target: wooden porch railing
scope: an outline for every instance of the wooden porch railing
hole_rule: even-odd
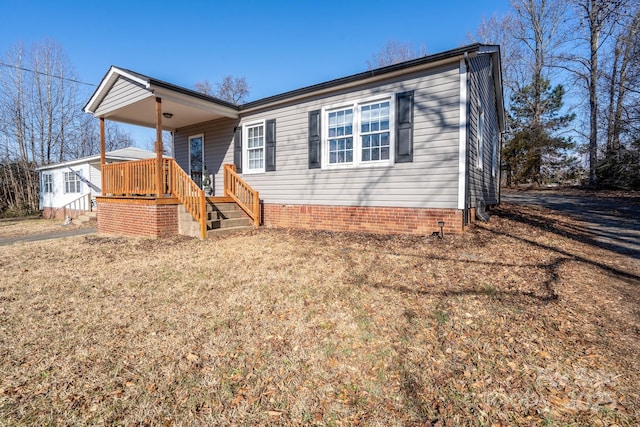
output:
[[[201,239],[206,237],[206,226],[207,218],[205,193],[177,163],[174,159],[165,159],[163,163],[162,191],[157,192],[156,170],[156,159],[150,159],[108,164],[103,165],[102,183],[104,195],[133,197],[140,196],[156,197],[158,193],[167,194],[177,198],[200,225]],[[224,164],[224,195],[234,200],[249,216],[253,221],[255,226],[260,226],[260,212],[259,193],[249,186],[236,172],[235,165]]]
[[[103,191],[103,195],[126,196],[142,196],[158,194],[156,188],[156,159],[146,159],[142,160],[106,164],[102,167]],[[166,175],[168,168],[169,159],[163,159],[163,169]],[[162,179],[166,186],[161,193],[166,193],[168,189],[166,179]]]
[[[257,228],[260,224],[260,210],[259,193],[251,187],[237,174],[235,165],[231,164],[224,164],[224,195],[233,199],[250,217]]]
[[[174,159],[163,158],[162,163],[163,175],[160,180],[162,187],[160,192],[157,191],[157,159],[149,159],[123,162],[103,165],[103,194],[107,196],[124,196],[128,197],[145,196],[155,197],[159,194],[169,194],[180,201],[199,224],[201,238],[206,238],[206,202],[205,193],[180,167]]]
[[[207,215],[205,191],[201,189],[177,163],[174,159],[164,159],[169,163],[168,183],[167,187],[170,189],[170,193],[179,199],[186,209],[200,225],[200,234],[202,239],[206,238],[207,234]]]

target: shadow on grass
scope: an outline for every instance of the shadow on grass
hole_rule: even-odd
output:
[[[620,217],[615,216],[615,209],[606,211],[601,207],[591,210],[587,207],[574,206],[564,207],[570,203],[553,205],[554,213],[562,215],[568,220],[564,221],[558,220],[554,221],[543,215],[537,215],[528,209],[526,211],[513,205],[505,209],[504,205],[491,212],[497,216],[532,226],[565,237],[584,243],[600,247],[620,254],[640,258],[640,227],[638,227],[638,218],[627,215]],[[570,221],[569,214],[577,218],[583,223],[577,224]]]
[[[612,278],[618,279],[635,286],[640,285],[640,276],[605,263],[598,260],[596,256],[590,257],[585,253],[572,252],[550,244],[545,244],[528,237],[490,227],[479,223],[477,227],[487,233],[498,236],[503,236],[527,245],[529,250],[538,249],[550,252],[555,255],[550,262],[542,262],[534,264],[526,264],[488,261],[433,255],[427,256],[430,261],[454,262],[464,265],[483,265],[492,267],[535,268],[543,269],[546,273],[546,280],[538,285],[536,290],[500,290],[478,286],[466,289],[434,289],[386,282],[372,281],[366,272],[360,274],[358,282],[363,283],[375,289],[385,289],[407,294],[411,294],[448,297],[454,296],[487,295],[499,300],[517,300],[523,297],[530,301],[535,301],[544,304],[556,301],[558,297],[555,287],[560,280],[562,267],[570,263],[579,263],[592,266],[600,270]],[[593,246],[599,246],[594,240],[579,233],[578,229],[569,224],[559,222],[531,213],[525,213],[516,209],[508,210],[501,209],[493,211],[494,215],[501,217],[513,222],[522,224],[556,234],[560,236]],[[391,255],[423,258],[424,255],[394,251]]]

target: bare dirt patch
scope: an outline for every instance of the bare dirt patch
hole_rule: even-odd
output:
[[[282,425],[635,425],[640,423],[640,361],[640,261],[589,245],[562,231],[571,221],[545,210],[506,205],[494,212],[491,223],[478,226],[462,236],[447,236],[443,239],[269,230],[204,241],[180,238],[157,240],[95,236],[67,238],[62,246],[50,240],[3,247],[0,257],[0,424],[230,425],[235,424]],[[547,218],[546,222],[526,220],[530,216]]]

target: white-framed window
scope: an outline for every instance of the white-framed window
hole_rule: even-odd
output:
[[[79,172],[69,171],[71,172],[64,172],[64,177],[65,193],[81,193],[81,181],[78,175]]]
[[[393,163],[393,98],[390,94],[372,99],[361,100],[345,105],[323,107],[323,130],[322,135],[326,135],[323,141],[323,168],[356,167],[361,167],[380,165],[389,165]]]
[[[344,109],[328,112],[328,135],[329,157],[329,164],[333,164],[352,163],[354,158],[353,153],[353,108],[348,108]]]
[[[43,193],[53,193],[53,174],[49,173],[44,173],[42,176],[42,183]]]
[[[243,126],[243,150],[244,162],[243,173],[256,173],[265,172],[265,125],[264,121],[255,123],[251,123]]]
[[[477,168],[482,169],[483,168],[484,158],[484,114],[485,114],[483,109],[481,109],[479,114],[477,127],[478,131],[477,140]]]

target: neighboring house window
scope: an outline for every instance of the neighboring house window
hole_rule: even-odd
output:
[[[477,151],[477,166],[479,169],[483,169],[484,147],[484,110],[481,110],[479,115],[478,122],[478,127],[477,144],[478,142]]]
[[[65,193],[81,193],[81,182],[76,172],[64,172]]]
[[[50,173],[46,173],[42,175],[42,179],[43,193],[53,193],[53,175]]]
[[[245,140],[243,145],[245,153],[245,165],[244,172],[247,173],[265,172],[265,129],[264,122],[259,122],[261,123],[245,125],[244,130]]]
[[[324,123],[326,123],[326,139],[324,143],[326,152],[324,163],[326,167],[353,166],[361,166],[377,164],[390,164],[392,148],[392,104],[390,99],[357,102],[352,105],[326,109]]]

